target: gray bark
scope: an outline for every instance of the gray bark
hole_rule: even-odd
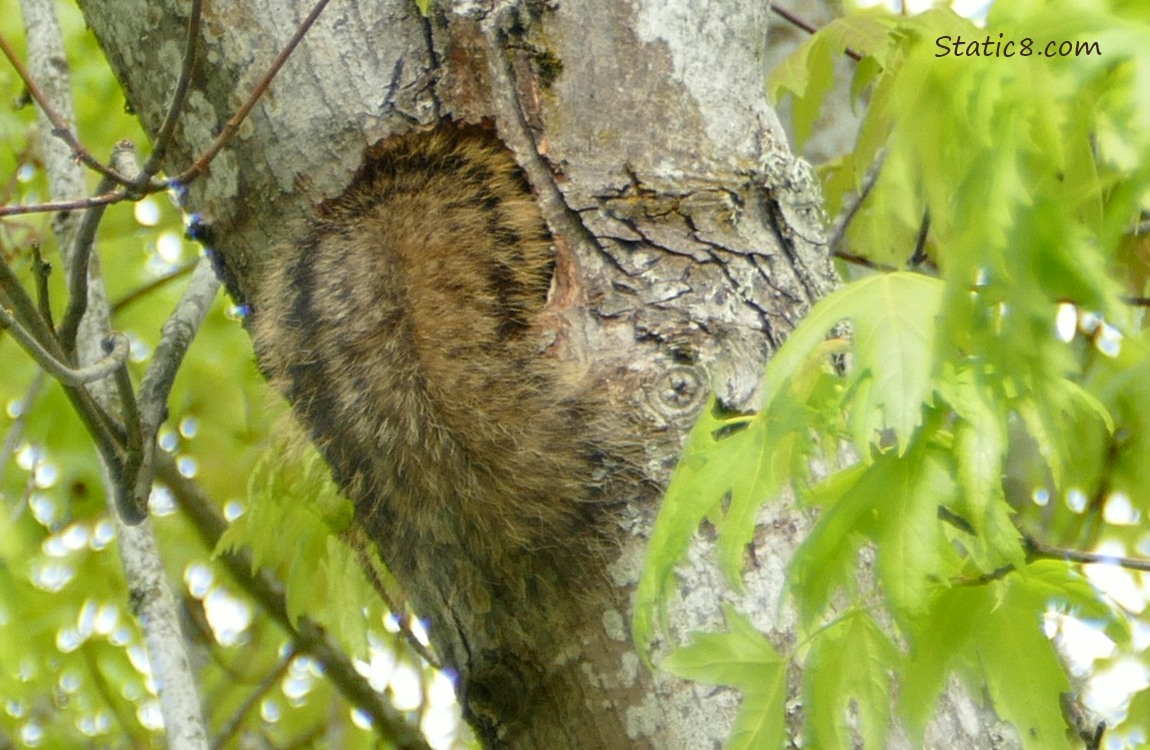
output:
[[[334,1],[205,178],[190,185],[189,204],[207,222],[232,295],[243,300],[261,269],[321,199],[342,193],[367,146],[390,134],[447,117],[471,122],[490,118],[525,170],[559,246],[560,259],[576,270],[585,303],[568,312],[575,345],[589,362],[627,364],[615,388],[648,448],[651,476],[665,481],[683,436],[713,387],[728,408],[752,409],[763,364],[807,310],[834,283],[821,226],[821,199],[810,169],[792,157],[775,113],[765,100],[768,6],[732,0],[703,4],[689,0],[464,2],[438,7],[427,20],[406,0]],[[514,624],[488,621],[465,611],[436,612],[431,639],[441,653],[509,654],[508,642],[518,654],[506,664],[452,663],[466,685],[485,669],[485,684],[525,678],[515,660],[541,665],[549,681],[544,700],[517,709],[497,700],[484,718],[488,743],[525,748],[708,748],[724,744],[737,709],[737,694],[680,681],[642,666],[629,640],[630,604],[657,504],[639,499],[627,509],[627,539],[592,602],[547,601],[519,617],[550,624],[547,642],[504,641]],[[301,0],[254,0],[242,3],[207,3],[200,69],[166,169],[176,173],[210,142],[309,9]],[[721,628],[721,601],[734,601],[778,646],[794,640],[793,622],[780,603],[786,561],[803,536],[807,522],[781,503],[765,510],[744,595],[735,598],[715,567],[705,532],[679,571],[679,595],[670,608],[670,629],[653,654],[656,663],[693,630]],[[157,130],[178,68],[187,4],[176,0],[83,0],[82,7],[149,133]],[[944,707],[930,739],[935,747],[991,747],[993,740],[966,697]],[[429,599],[449,604],[458,592],[444,591]]]

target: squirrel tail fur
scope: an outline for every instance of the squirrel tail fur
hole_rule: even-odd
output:
[[[322,204],[300,240],[274,257],[253,300],[254,339],[262,368],[293,406],[332,467],[336,480],[357,505],[357,513],[393,570],[420,574],[419,547],[454,551],[483,583],[516,597],[531,589],[525,572],[577,570],[602,535],[604,505],[594,502],[596,477],[602,474],[601,408],[586,386],[573,385],[557,359],[544,353],[555,333],[542,324],[555,264],[550,236],[530,190],[511,153],[489,131],[451,126],[392,138],[373,147],[346,193]]]

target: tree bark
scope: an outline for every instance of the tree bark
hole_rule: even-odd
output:
[[[558,247],[558,267],[576,291],[562,313],[574,355],[619,374],[611,387],[647,449],[649,474],[665,482],[686,431],[712,391],[730,409],[755,409],[763,364],[818,297],[835,284],[822,229],[821,198],[810,167],[792,157],[776,116],[764,97],[768,4],[726,0],[703,4],[689,0],[458,1],[437,4],[425,19],[408,0],[333,1],[205,178],[190,184],[187,203],[205,222],[231,294],[241,302],[251,294],[262,271],[320,201],[343,192],[367,147],[390,135],[442,120],[491,121],[526,173]],[[465,709],[487,745],[523,748],[705,748],[725,744],[737,709],[737,694],[680,681],[643,666],[629,639],[630,603],[657,505],[649,497],[626,500],[624,543],[590,596],[538,602],[538,607],[492,616],[455,604],[469,599],[468,591],[421,591],[419,580],[400,581],[431,618],[431,640],[460,678]],[[243,3],[207,3],[194,86],[166,166],[170,174],[188,166],[240,104],[309,8],[300,0],[253,0]],[[705,528],[680,571],[679,598],[670,608],[668,636],[656,646],[655,663],[694,630],[722,628],[721,602],[733,600],[779,646],[795,640],[792,618],[780,604],[786,563],[808,524],[784,503],[766,508],[747,568],[747,592],[736,599],[714,565]],[[157,132],[178,70],[188,5],[176,0],[82,0],[81,5],[148,132]],[[961,693],[930,732],[937,747],[991,747],[990,733]]]

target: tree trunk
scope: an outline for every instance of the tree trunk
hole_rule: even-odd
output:
[[[689,0],[592,0],[438,3],[424,19],[410,0],[333,1],[205,177],[190,185],[187,204],[201,216],[231,294],[247,301],[322,200],[342,194],[372,143],[445,120],[493,124],[527,176],[557,248],[557,276],[568,293],[552,298],[565,356],[612,377],[602,385],[644,449],[645,470],[657,482],[665,482],[686,431],[712,391],[730,409],[754,409],[763,364],[814,301],[835,284],[822,230],[821,198],[810,167],[793,159],[764,89],[768,5],[732,0],[703,4]],[[644,668],[629,639],[630,597],[643,563],[645,541],[658,505],[645,496],[620,498],[626,510],[608,515],[622,539],[603,575],[588,575],[578,595],[536,599],[528,606],[495,606],[468,579],[463,553],[429,545],[414,564],[394,566],[398,539],[375,539],[422,615],[429,618],[432,643],[459,677],[466,713],[487,745],[523,748],[706,748],[725,743],[737,708],[737,694],[692,685]],[[243,3],[207,3],[193,88],[166,165],[170,174],[186,167],[240,105],[309,9],[303,0],[254,0]],[[157,133],[178,71],[188,5],[174,0],[82,0],[81,5],[148,132]],[[739,605],[777,645],[794,641],[793,622],[779,602],[787,559],[804,534],[805,520],[780,503],[763,516]],[[714,565],[705,530],[681,570],[680,599],[671,607],[669,636],[652,654],[656,663],[692,630],[721,627],[720,602],[733,597]],[[931,731],[937,747],[990,747],[991,737],[961,696]]]

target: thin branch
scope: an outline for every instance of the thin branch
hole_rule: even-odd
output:
[[[73,151],[74,155],[90,168],[99,173],[116,184],[127,185],[129,181],[101,163],[83,146],[72,132],[64,118],[52,105],[36,83],[5,38],[0,34],[0,50],[15,70],[30,95],[40,108],[52,125],[52,134],[66,143]]]
[[[784,9],[771,2],[770,7],[772,11],[793,25],[812,35],[820,29],[809,22],[790,11]],[[844,54],[857,62],[861,61],[863,56],[862,54],[848,47],[843,50]]]
[[[58,341],[41,318],[38,310],[5,261],[0,256],[0,303],[0,307],[10,302],[15,310],[15,318],[52,360],[61,363],[69,361]],[[118,473],[120,464],[119,446],[121,433],[112,419],[94,400],[91,394],[84,386],[65,385],[66,394],[93,440],[102,459],[113,473]]]
[[[287,653],[276,668],[270,673],[261,682],[235,711],[232,716],[212,742],[213,750],[225,747],[227,743],[239,730],[242,726],[244,718],[248,715],[259,701],[284,677],[296,655],[295,647],[289,647]]]
[[[873,190],[881,173],[886,155],[885,150],[880,152],[864,177],[862,188],[856,198],[845,211],[840,213],[835,220],[831,229],[831,238],[828,245],[829,250],[834,254],[838,254],[837,250],[845,237],[846,232],[862,206]]]
[[[106,205],[91,206],[85,211],[69,255],[70,267],[68,304],[59,328],[59,338],[65,351],[74,352],[76,335],[88,305],[88,282],[91,254],[97,230],[103,218]],[[134,164],[135,147],[130,141],[120,141],[113,148],[110,161],[114,164],[121,164],[137,172],[139,167]],[[97,193],[104,193],[111,189],[111,181],[104,177],[97,188]]]
[[[971,535],[976,535],[976,531],[971,523],[965,518],[944,505],[940,505],[937,510],[937,515],[939,519],[966,534]]]
[[[94,652],[97,651],[92,642],[87,642],[80,649],[88,669],[88,675],[104,703],[115,717],[124,737],[132,738],[138,730],[139,724],[135,719],[134,713],[126,711],[121,691],[112,687],[109,683]]]
[[[990,572],[972,577],[955,577],[950,580],[954,585],[963,586],[981,586],[1004,578],[1008,575],[1016,570],[1016,566],[1012,563],[1000,567]]]
[[[1025,543],[1029,559],[1051,559],[1084,564],[1105,564],[1133,570],[1150,572],[1150,560],[1143,558],[1137,558],[1060,548],[1047,545],[1030,537],[1025,537]]]
[[[329,0],[319,0],[297,29],[291,38],[275,59],[268,70],[257,84],[247,100],[225,125],[211,145],[196,160],[189,168],[180,174],[167,180],[164,184],[174,187],[185,185],[197,178],[207,167],[224,147],[253,108],[329,2]]]
[[[69,211],[116,203],[126,200],[130,197],[128,191],[121,188],[91,197],[65,200],[48,201],[35,204],[21,205],[8,205],[0,206],[0,217],[38,213]],[[159,185],[149,192],[157,192],[168,187]]]
[[[184,294],[171,315],[163,326],[161,339],[141,384],[139,400],[140,457],[137,475],[127,475],[137,507],[145,508],[151,490],[157,433],[160,425],[167,416],[167,403],[174,380],[189,346],[217,295],[220,283],[207,256],[200,259]]]
[[[125,364],[128,353],[128,339],[121,334],[113,334],[110,340],[111,346],[105,357],[86,367],[71,368],[53,356],[18,322],[10,311],[0,305],[0,328],[8,331],[39,366],[65,385],[79,386],[108,377]]]
[[[375,591],[387,608],[398,620],[399,632],[409,648],[433,668],[442,669],[443,665],[416,636],[410,626],[410,618],[404,605],[396,599],[381,578],[376,562],[365,547],[366,542],[362,530],[357,527],[351,531],[355,532],[353,538],[344,540],[354,549],[361,568]]]
[[[126,441],[121,483],[124,489],[116,493],[117,507],[121,522],[128,525],[140,524],[147,516],[147,494],[141,498],[138,494],[126,490],[136,487],[136,480],[141,474],[141,468],[144,458],[142,431],[140,413],[128,370],[125,361],[115,372],[116,384],[122,407],[126,431]]]
[[[199,39],[203,0],[192,0],[188,24],[183,63],[166,116],[154,140],[153,149],[135,182],[147,184],[160,169],[186,101],[196,60],[196,52]]]
[[[925,208],[923,214],[923,216],[918,233],[914,250],[908,264],[910,268],[915,269],[928,259],[925,250],[926,241],[928,237],[931,221],[929,208]]]
[[[832,252],[833,257],[837,258],[846,262],[873,270],[890,273],[898,271],[899,269],[888,264],[877,262],[863,256],[841,251]]]
[[[157,278],[133,290],[111,304],[111,311],[114,317],[123,310],[161,288],[172,282],[190,274],[198,265],[198,261],[190,261],[172,271]]]
[[[36,285],[37,304],[40,314],[49,330],[54,330],[54,326],[50,303],[50,297],[48,283],[51,267],[49,263],[44,260],[41,254],[39,243],[37,242],[31,245],[33,269]]]
[[[12,317],[26,327],[31,334],[35,336],[38,344],[49,351],[54,358],[64,362],[63,351],[58,348],[56,340],[47,326],[47,322],[42,318],[39,307],[32,300],[8,264],[0,253],[0,306],[11,304],[14,313]]]
[[[195,482],[181,475],[172,457],[162,452],[156,455],[156,474],[169,489],[185,516],[192,524],[207,550],[219,551],[216,558],[231,576],[292,639],[298,652],[309,654],[323,665],[325,675],[346,700],[369,716],[376,734],[387,743],[406,750],[430,750],[421,733],[404,719],[402,714],[385,701],[356,670],[350,659],[329,638],[322,627],[306,616],[302,616],[295,622],[289,617],[283,587],[264,570],[254,572],[250,554],[247,550],[217,550],[219,540],[227,526],[214,503]]]

